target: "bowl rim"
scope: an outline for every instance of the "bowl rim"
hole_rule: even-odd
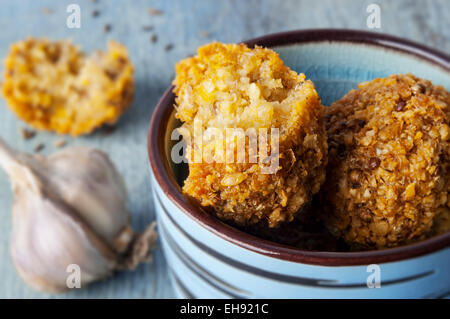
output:
[[[167,198],[186,215],[210,232],[231,243],[259,254],[291,262],[327,266],[342,266],[376,264],[396,261],[421,256],[450,246],[450,232],[416,243],[389,249],[358,252],[338,252],[310,251],[298,249],[256,237],[224,223],[217,218],[205,212],[182,194],[180,188],[172,174],[169,174],[170,166],[165,159],[165,139],[168,120],[173,112],[173,86],[170,86],[165,92],[158,102],[151,118],[148,132],[147,147],[151,170],[158,185]],[[271,34],[245,41],[249,46],[259,45],[268,47],[317,42],[337,42],[367,44],[383,47],[413,55],[450,71],[450,57],[443,53],[408,40],[376,32],[341,29],[304,29]]]

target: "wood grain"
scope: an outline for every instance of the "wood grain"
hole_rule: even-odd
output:
[[[446,0],[421,1],[407,0],[389,1],[331,0],[227,1],[211,0],[110,1],[100,0],[96,3],[88,0],[68,1],[0,0],[0,57],[5,56],[11,43],[29,36],[45,36],[53,39],[71,38],[85,50],[104,49],[108,39],[116,39],[128,47],[136,69],[136,95],[132,107],[121,119],[117,130],[108,136],[101,130],[90,136],[76,139],[66,138],[69,146],[87,145],[99,148],[107,152],[123,174],[129,191],[129,207],[134,228],[142,229],[154,219],[146,149],[146,131],[155,104],[172,80],[176,61],[194,52],[197,47],[210,41],[235,42],[269,33],[294,29],[317,28],[349,28],[366,30],[366,6],[373,2],[380,4],[382,25],[378,31],[410,39],[446,52],[450,52],[450,2]],[[167,266],[160,248],[155,253],[154,264],[140,266],[136,271],[119,273],[112,279],[94,284],[86,289],[80,289],[55,297],[64,298],[169,298],[174,296],[168,277]],[[11,230],[10,208],[12,200],[12,194],[5,174],[0,172],[0,204],[2,221],[0,225],[0,298],[51,298],[55,296],[35,292],[24,284],[13,268],[9,254],[9,238]],[[25,126],[7,108],[3,99],[0,99],[0,136],[22,151],[31,151],[39,143],[45,143],[44,154],[54,151],[54,143],[59,137],[46,133],[40,133],[33,139],[26,141],[21,138],[19,130]],[[81,29],[68,29],[66,25],[66,6],[70,3],[78,3],[81,8]],[[149,15],[147,8],[155,8],[163,11],[162,15]],[[153,26],[153,31],[143,31],[144,26]],[[110,32],[103,31],[106,24],[111,26]],[[169,52],[164,49],[169,44],[174,46]],[[93,17],[93,10],[99,10],[99,16]],[[153,34],[157,35],[157,42],[151,41]]]

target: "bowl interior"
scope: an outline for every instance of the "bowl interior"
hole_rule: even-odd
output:
[[[297,72],[303,73],[314,82],[323,104],[327,106],[344,96],[350,90],[356,88],[358,83],[381,77],[386,77],[392,74],[412,73],[417,76],[430,80],[435,84],[441,85],[450,91],[450,72],[444,68],[414,55],[383,47],[369,44],[347,42],[327,41],[319,42],[287,45],[273,47],[279,54],[286,65]]]
[[[310,41],[306,41],[299,36],[300,41],[286,41],[275,36],[252,40],[248,43],[270,47],[278,53],[286,65],[297,72],[303,73],[314,82],[323,104],[327,106],[344,96],[349,90],[356,88],[358,83],[393,74],[408,73],[431,80],[435,84],[441,85],[450,90],[450,63],[447,57],[433,57],[433,51],[420,47],[409,46],[403,43],[398,50],[395,38],[390,38],[390,45],[384,45],[383,37],[377,45],[371,41],[364,41],[368,34],[363,34],[356,37],[358,41],[351,41],[331,39],[326,39],[326,33],[321,33],[322,39],[314,39]],[[179,201],[180,197],[178,193],[173,198],[182,209],[208,228],[229,240],[239,245],[259,252],[262,245],[267,250],[273,249],[277,257],[297,261],[304,261],[304,255],[313,256],[312,263],[327,263],[319,258],[326,258],[332,264],[338,265],[365,262],[369,258],[378,257],[377,261],[392,260],[425,253],[448,245],[450,241],[450,232],[422,242],[406,246],[378,251],[355,253],[337,253],[320,255],[321,252],[311,253],[297,253],[295,249],[284,248],[277,244],[268,243],[236,230],[230,230],[228,226],[211,216],[206,217],[199,206],[195,208],[184,200]],[[153,119],[150,129],[149,150],[150,158],[152,162],[152,130],[164,129],[164,141],[160,144],[164,150],[165,167],[169,169],[170,180],[166,180],[161,182],[177,184],[170,187],[181,193],[180,187],[187,175],[187,164],[174,164],[170,157],[170,153],[173,145],[179,141],[171,141],[171,131],[181,124],[174,117],[174,96],[169,89],[159,103],[155,113],[161,113],[166,123],[161,123],[161,119]],[[279,44],[272,47],[274,37]],[[257,246],[254,250],[252,245]],[[160,123],[154,125],[156,121]]]

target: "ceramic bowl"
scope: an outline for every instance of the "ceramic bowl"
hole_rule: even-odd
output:
[[[317,252],[301,250],[281,245],[258,238],[227,225],[184,197],[180,188],[183,177],[178,166],[170,161],[170,132],[178,125],[173,116],[174,96],[170,87],[158,103],[151,120],[148,138],[148,149],[151,169],[152,189],[161,241],[177,296],[183,298],[389,298],[445,297],[449,295],[450,287],[450,232],[415,244],[385,250],[362,252]],[[246,41],[250,45],[258,45],[272,48],[279,53],[283,61],[295,71],[304,73],[315,83],[323,104],[328,105],[341,97],[360,82],[399,73],[411,73],[430,80],[450,90],[450,60],[447,55],[411,42],[383,34],[348,30],[302,30],[269,35]],[[380,287],[372,285],[376,278],[380,278]]]

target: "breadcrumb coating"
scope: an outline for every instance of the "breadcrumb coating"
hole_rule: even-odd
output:
[[[114,124],[122,113],[126,110],[132,101],[134,89],[133,78],[133,67],[128,57],[127,49],[119,43],[112,41],[108,44],[108,51],[103,53],[98,51],[88,57],[75,46],[68,41],[60,41],[52,42],[46,39],[27,38],[26,40],[11,45],[8,57],[4,61],[5,69],[4,73],[3,94],[7,101],[10,108],[22,119],[37,129],[53,131],[62,134],[80,135],[89,133],[104,123]]]
[[[327,148],[323,115],[324,111],[313,83],[285,66],[277,53],[269,49],[258,47],[251,49],[243,44],[230,44],[212,43],[199,48],[196,56],[183,60],[176,65],[176,77],[174,81],[176,98],[176,117],[185,123],[178,129],[187,142],[187,151],[189,162],[189,175],[184,184],[183,191],[197,200],[202,206],[212,207],[219,218],[243,225],[262,223],[272,227],[292,220],[294,216],[319,190],[325,178],[325,168],[327,161]],[[267,158],[250,146],[248,135],[241,137],[245,142],[245,149],[221,152],[219,144],[225,149],[233,140],[226,137],[226,128],[251,129],[267,129],[269,137],[276,127],[279,131],[279,152],[269,145],[267,154],[273,153]],[[202,153],[193,145],[192,139],[195,123],[199,123],[204,133],[210,127],[223,133],[222,139],[216,135],[214,139],[203,138]],[[263,174],[264,169],[270,156],[278,156],[279,165],[273,174]],[[258,154],[258,162],[250,163],[250,154]],[[229,153],[236,159],[233,163],[218,160],[228,158]],[[237,158],[245,158],[245,163],[237,163]],[[195,161],[196,154],[202,161]],[[239,137],[235,145],[239,145]]]
[[[423,239],[431,235],[449,230],[450,150],[449,142],[450,94],[442,86],[434,86],[431,82],[409,75],[395,75],[363,83],[326,109],[327,128],[329,151],[329,164],[327,170],[327,180],[323,192],[325,203],[323,218],[327,227],[334,235],[344,238],[347,243],[362,248],[379,248],[392,247]]]

